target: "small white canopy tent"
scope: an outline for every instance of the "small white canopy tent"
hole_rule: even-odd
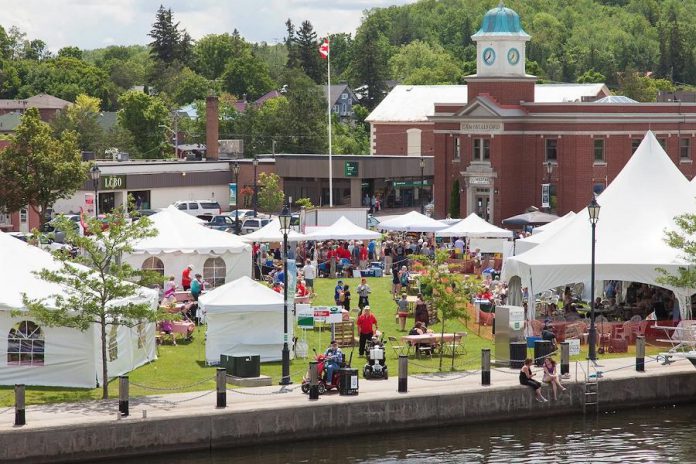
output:
[[[510,239],[514,236],[512,231],[500,228],[489,223],[472,212],[469,216],[453,225],[444,229],[440,230],[434,234],[438,237],[457,237],[480,238],[503,238]]]
[[[575,215],[575,213],[571,211],[558,219],[543,226],[535,228],[532,235],[515,241],[514,252],[516,256],[521,254],[535,247],[549,238],[569,224],[572,219]]]
[[[356,240],[376,240],[381,238],[381,233],[360,227],[349,220],[343,215],[338,220],[331,225],[326,227],[307,227],[306,240],[329,240],[333,239]]]
[[[219,363],[221,354],[232,355],[259,354],[262,362],[281,360],[281,353],[283,345],[283,318],[284,304],[282,295],[248,277],[242,277],[201,296],[199,300],[200,305],[207,315],[206,362],[210,364]],[[288,322],[289,330],[288,341],[292,341],[294,321],[289,307]]]
[[[283,242],[283,235],[280,230],[280,222],[278,218],[274,218],[273,220],[260,229],[249,234],[244,235],[240,238],[244,241],[249,243],[254,242]],[[288,242],[295,242],[305,240],[305,236],[304,235],[293,230],[290,230],[288,234]]]
[[[379,223],[377,227],[382,230],[390,231],[413,232],[434,232],[445,229],[448,225],[429,217],[414,211],[413,211],[392,219]]]
[[[212,284],[228,282],[243,276],[250,276],[252,271],[251,258],[251,246],[241,240],[238,236],[225,232],[211,229],[193,222],[192,217],[173,208],[168,208],[149,217],[158,232],[157,236],[144,239],[133,244],[133,253],[124,256],[124,261],[137,268],[161,269],[165,276],[174,275],[178,282],[186,265],[193,264],[195,273],[201,273],[206,281]]]
[[[695,210],[692,187],[664,151],[652,132],[648,133],[632,157],[615,179],[597,199],[601,209],[596,229],[596,281],[613,279],[646,283],[670,288],[678,297],[682,318],[691,318],[690,297],[696,290],[688,288],[671,288],[657,282],[659,276],[658,267],[674,274],[682,266],[689,266],[679,251],[668,246],[664,241],[666,229],[675,229],[674,217]],[[531,250],[507,260],[503,277],[513,287],[529,287],[530,307],[534,307],[533,294],[569,283],[586,281],[591,271],[591,227],[586,208],[571,219],[568,225]],[[534,318],[534,311],[529,311],[529,317]],[[514,277],[519,277],[520,281],[513,283]]]
[[[61,265],[47,252],[0,232],[0,262],[8,264],[0,268],[0,278],[3,283],[3,290],[0,294],[0,385],[28,384],[32,385],[86,388],[93,388],[102,383],[100,326],[94,325],[84,332],[71,328],[42,326],[39,322],[26,315],[22,297],[23,292],[31,299],[45,299],[50,307],[52,295],[66,295],[67,289],[59,285],[44,281],[33,273],[45,269],[58,270]],[[133,328],[122,326],[107,326],[107,334],[109,345],[108,375],[117,376],[130,371],[147,362],[156,359],[155,346],[155,324],[147,322]],[[155,311],[158,295],[156,291],[140,287],[136,301],[149,303]]]

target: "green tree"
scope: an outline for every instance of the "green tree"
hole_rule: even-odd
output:
[[[452,218],[460,218],[460,187],[459,180],[455,179],[452,185],[450,194],[450,198],[448,214]]]
[[[606,81],[605,76],[600,73],[593,70],[589,70],[578,77],[577,82],[580,83],[602,83]]]
[[[353,50],[353,59],[350,66],[350,74],[356,86],[366,85],[366,93],[363,104],[372,110],[383,99],[386,87],[384,82],[388,76],[388,43],[386,39],[381,33],[378,24],[372,20],[363,23],[357,32]]]
[[[167,93],[176,104],[182,106],[191,103],[196,100],[205,98],[210,91],[212,84],[209,80],[193,71],[185,66],[181,71],[175,74],[173,78],[168,83],[167,87],[161,89]]]
[[[296,68],[300,66],[300,59],[299,48],[296,42],[296,34],[295,27],[291,20],[289,19],[285,22],[287,33],[285,40],[285,44],[287,51],[287,59],[286,66],[289,68]]]
[[[222,76],[227,66],[229,60],[239,56],[245,51],[251,48],[239,34],[239,32],[235,29],[232,35],[227,33],[206,35],[197,42],[194,47],[195,65],[195,70],[200,74],[209,79],[216,79]]]
[[[305,207],[303,208],[309,209],[314,208],[314,204],[312,202],[310,198],[301,198],[297,200],[296,200],[295,204],[299,207]]]
[[[240,97],[246,95],[248,99],[253,101],[274,88],[274,83],[270,77],[268,68],[264,62],[252,55],[250,48],[241,52],[240,56],[228,60],[222,79],[222,85],[224,90]]]
[[[61,48],[58,52],[58,57],[69,57],[77,59],[81,61],[83,57],[82,52],[78,47],[71,46]]]
[[[132,251],[132,244],[141,239],[155,236],[156,232],[147,217],[140,217],[131,221],[122,208],[118,208],[112,213],[107,214],[103,221],[87,217],[87,226],[92,235],[87,237],[78,235],[67,218],[59,218],[58,228],[66,232],[66,240],[83,251],[74,258],[64,252],[55,254],[62,266],[56,270],[43,269],[38,274],[44,281],[61,285],[68,295],[53,295],[46,299],[31,300],[23,294],[23,301],[30,314],[49,327],[67,327],[85,331],[95,325],[99,327],[102,368],[102,398],[108,399],[108,383],[107,328],[120,325],[133,327],[148,321],[155,321],[156,313],[148,302],[138,303],[136,299],[142,293],[142,288],[132,283],[136,278],[151,277],[140,270],[121,262],[121,256]]]
[[[126,129],[133,135],[138,151],[137,156],[145,158],[161,158],[166,147],[166,142],[164,134],[160,127],[162,125],[167,125],[169,120],[169,112],[163,101],[158,96],[152,96],[136,91],[127,91],[119,97],[118,102],[121,108],[118,112],[118,123],[122,128]]]
[[[324,63],[319,54],[319,43],[317,39],[317,35],[310,21],[303,21],[299,30],[297,31],[296,42],[299,54],[299,64],[304,73],[317,83],[321,83],[325,81]]]
[[[78,95],[74,104],[67,107],[55,118],[50,123],[53,128],[56,135],[60,135],[63,131],[68,130],[75,131],[78,137],[78,145],[81,150],[94,151],[102,140],[104,132],[98,121],[100,110],[100,99],[83,94]]]
[[[285,195],[280,185],[280,177],[274,173],[268,173],[260,172],[258,180],[258,206],[260,210],[271,213],[280,211],[285,199]]]
[[[432,45],[425,42],[415,41],[403,47],[390,59],[391,75],[404,84],[422,85],[453,84],[459,83],[462,77],[461,67],[452,56],[447,53],[440,45]]]
[[[169,65],[176,61],[183,63],[188,62],[191,49],[191,39],[187,32],[179,29],[179,23],[174,23],[172,9],[166,9],[161,5],[156,14],[156,19],[148,36],[154,40],[149,44],[152,58]]]
[[[0,205],[9,211],[16,211],[28,205],[38,214],[42,225],[49,220],[49,208],[58,200],[71,196],[86,181],[86,168],[81,159],[81,155],[77,145],[76,134],[71,131],[64,131],[58,139],[53,137],[50,126],[41,120],[37,109],[31,108],[25,112],[15,133],[10,139],[10,145],[0,153],[0,183],[3,187],[3,193],[0,197]]]

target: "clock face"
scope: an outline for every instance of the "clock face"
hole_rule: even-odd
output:
[[[508,51],[507,56],[508,61],[511,65],[515,65],[519,62],[520,56],[520,55],[519,51],[515,48],[512,48]]]
[[[490,47],[483,50],[482,58],[485,64],[490,65],[494,63],[496,56],[495,51],[491,48]]]

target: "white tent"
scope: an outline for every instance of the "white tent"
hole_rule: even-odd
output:
[[[572,219],[575,215],[575,213],[571,211],[558,219],[543,226],[535,228],[532,235],[515,241],[514,252],[515,255],[519,255],[535,247],[539,244],[545,241],[569,224]]]
[[[254,242],[283,242],[283,235],[280,231],[280,222],[278,218],[274,218],[270,222],[260,229],[251,233],[241,237],[242,240],[249,243]],[[295,242],[305,240],[305,236],[291,229],[288,234],[288,242]]]
[[[161,211],[166,211],[174,217],[180,220],[187,220],[196,224],[201,224],[201,225],[206,223],[206,221],[197,217],[193,215],[188,214],[180,210],[173,205],[169,205],[169,206]],[[160,213],[158,211],[155,215]]]
[[[7,264],[0,269],[0,279],[3,283],[3,290],[0,294],[0,332],[4,340],[0,343],[0,385],[26,384],[31,385],[91,388],[102,382],[100,327],[95,324],[83,332],[76,329],[44,326],[27,315],[22,298],[23,293],[30,299],[45,299],[50,308],[52,295],[66,295],[67,289],[59,285],[46,282],[33,273],[45,269],[59,269],[61,265],[47,252],[0,232],[0,262]],[[136,327],[112,326],[108,329],[109,352],[108,371],[111,376],[122,375],[155,358],[155,323],[143,323]],[[141,288],[135,301],[149,303],[154,310],[157,305],[157,291]]]
[[[562,226],[566,224],[568,220],[575,216],[575,212],[571,211],[563,216],[549,223],[535,227],[532,231],[532,235],[537,234],[548,231],[555,231],[559,230]]]
[[[596,229],[596,281],[612,279],[641,282],[666,287],[656,281],[660,277],[657,267],[674,274],[681,266],[688,265],[679,251],[665,244],[665,230],[675,229],[674,217],[695,210],[691,186],[664,151],[652,133],[649,131],[635,153],[616,178],[597,199],[601,209]],[[591,271],[591,227],[586,208],[572,218],[566,226],[530,251],[508,259],[505,268],[504,279],[511,282],[511,286],[528,286],[530,298],[540,291],[569,283],[586,281]],[[678,296],[683,319],[690,316],[690,296],[696,289],[667,287]],[[516,276],[520,278],[519,284],[510,280]],[[534,301],[530,301],[530,307],[534,307]]]
[[[380,239],[382,235],[378,232],[363,228],[353,223],[344,216],[342,216],[331,225],[326,227],[307,227],[306,240],[328,240],[333,239],[356,240],[365,240]]]
[[[453,225],[444,229],[440,230],[434,234],[438,237],[458,237],[481,238],[506,238],[510,239],[513,235],[512,231],[497,227],[489,223],[472,212],[469,216]]]
[[[206,363],[214,364],[220,362],[220,354],[233,355],[259,354],[262,362],[280,360],[283,343],[283,318],[284,304],[282,295],[248,277],[242,277],[201,296],[199,300],[201,307],[207,314]],[[288,342],[292,341],[294,321],[289,307],[288,322],[289,331]]]
[[[141,268],[146,264],[152,267],[163,269],[165,276],[172,275],[179,279],[186,266],[192,264],[196,273],[201,273],[207,282],[220,281],[228,282],[243,276],[250,276],[252,271],[251,258],[251,246],[241,240],[238,236],[226,232],[210,229],[180,215],[189,216],[173,208],[168,208],[149,217],[158,233],[156,236],[140,240],[133,245],[134,252],[124,256],[124,261],[137,268]]]
[[[392,231],[413,232],[435,232],[447,228],[448,225],[424,215],[414,211],[408,213],[386,221],[380,222],[377,227],[382,230]]]

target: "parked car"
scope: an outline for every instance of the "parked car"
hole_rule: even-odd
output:
[[[173,204],[177,209],[193,216],[203,216],[207,215],[212,216],[221,214],[221,209],[219,203],[215,200],[189,200],[185,201],[178,201]]]
[[[230,229],[234,230],[235,222],[234,218],[231,218],[227,215],[215,215],[211,217],[210,222],[203,224],[212,229],[224,231]]]
[[[254,216],[254,211],[249,209],[241,209],[237,210],[233,210],[227,213],[226,214],[231,218],[234,220],[236,217],[236,212],[238,212],[238,216],[240,221],[243,221],[248,218]]]
[[[272,221],[270,218],[259,218],[261,217],[253,218],[253,217],[245,220],[242,225],[240,234],[246,234],[254,232],[260,229]]]
[[[52,252],[60,250],[69,253],[74,257],[77,251],[77,250],[67,243],[60,243],[54,240],[50,237],[44,234],[38,234],[38,247],[46,251]],[[9,232],[8,234],[13,237],[25,242],[35,244],[34,239],[31,234],[19,232]]]
[[[376,230],[380,222],[377,218],[372,215],[368,215],[367,222],[368,229],[375,230]]]

